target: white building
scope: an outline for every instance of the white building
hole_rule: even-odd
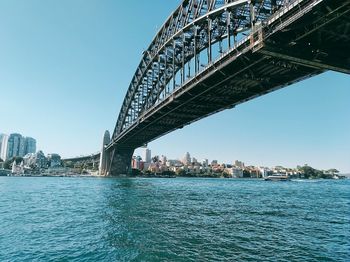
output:
[[[226,168],[225,171],[226,172],[234,178],[242,178],[243,176],[243,169],[242,169],[238,167],[233,167],[229,168]]]
[[[260,167],[259,169],[259,173],[260,172],[262,177],[264,178],[270,175],[272,175],[273,171],[268,168],[264,167]]]
[[[19,164],[16,163],[16,161],[13,161],[12,168],[12,174],[21,175],[25,174],[24,173],[24,165],[23,161]]]
[[[46,168],[48,167],[48,163],[47,159],[42,151],[38,151],[37,153],[30,153],[26,154],[23,158],[24,164],[24,166],[28,168],[32,168],[34,166],[37,168]]]
[[[1,157],[2,144],[3,136],[5,135],[0,133],[0,159]]]

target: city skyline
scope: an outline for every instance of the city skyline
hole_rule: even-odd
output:
[[[8,160],[14,157],[23,157],[28,154],[35,153],[36,153],[36,139],[29,137],[22,136],[22,135],[18,133],[4,134],[0,132],[0,158],[4,161]]]
[[[36,137],[38,141],[37,148],[47,152],[56,152],[65,157],[91,154],[100,150],[102,143],[102,135],[107,128],[112,133],[126,91],[142,54],[159,28],[180,1],[173,1],[164,5],[161,0],[154,1],[153,6],[146,3],[140,3],[136,6],[123,2],[106,1],[102,4],[97,1],[40,2],[22,3],[18,6],[18,1],[2,2],[0,10],[1,32],[5,40],[0,45],[0,69],[1,101],[0,105],[1,121],[0,131],[8,134],[17,132]],[[167,155],[171,158],[181,157],[187,150],[199,159],[208,158],[226,162],[239,159],[244,162],[265,166],[283,165],[292,167],[305,164],[322,169],[336,168],[345,173],[350,173],[350,106],[348,102],[350,95],[350,80],[348,75],[328,72],[245,103],[192,124],[149,143],[153,154]],[[146,9],[151,19],[141,16]],[[133,10],[134,16],[128,15]]]

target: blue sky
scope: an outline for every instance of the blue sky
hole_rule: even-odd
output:
[[[147,47],[161,25],[180,2],[156,0],[149,1],[85,0],[29,0],[0,0],[0,132],[6,133],[17,132],[36,138],[40,149],[47,153],[57,152],[66,157],[92,153],[100,150],[104,129],[113,130],[124,96],[143,52]],[[153,154],[166,154],[170,158],[180,158],[188,151],[199,160],[206,158],[230,163],[236,159],[242,160],[248,164],[272,166],[281,165],[292,167],[305,164],[324,169],[336,167],[343,172],[350,172],[350,76],[338,73],[329,72],[258,98],[195,123],[148,144]],[[141,154],[141,150],[137,150],[135,154]]]

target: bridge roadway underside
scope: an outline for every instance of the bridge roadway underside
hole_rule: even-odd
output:
[[[330,70],[346,73],[350,73],[350,22],[349,1],[344,1],[344,6],[340,8],[339,1],[326,1],[315,9],[282,29],[277,31],[264,40],[263,46],[255,52],[251,49],[238,56],[234,51],[229,55],[214,64],[213,69],[203,73],[177,90],[168,98],[150,111],[146,112],[138,121],[116,139],[109,151],[122,158],[115,159],[111,166],[110,175],[118,175],[130,167],[130,160],[134,149],[165,134],[212,114],[235,106],[249,100],[302,80]]]

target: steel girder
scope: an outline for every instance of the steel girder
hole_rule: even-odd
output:
[[[280,8],[291,4],[297,0],[184,0],[167,20],[156,35],[149,47],[143,54],[142,58],[129,87],[123,103],[120,112],[112,138],[114,140],[136,122],[147,111],[169,96],[184,84],[192,79],[223,54],[235,48],[240,40],[250,34],[254,27],[262,23],[270,17]]]

